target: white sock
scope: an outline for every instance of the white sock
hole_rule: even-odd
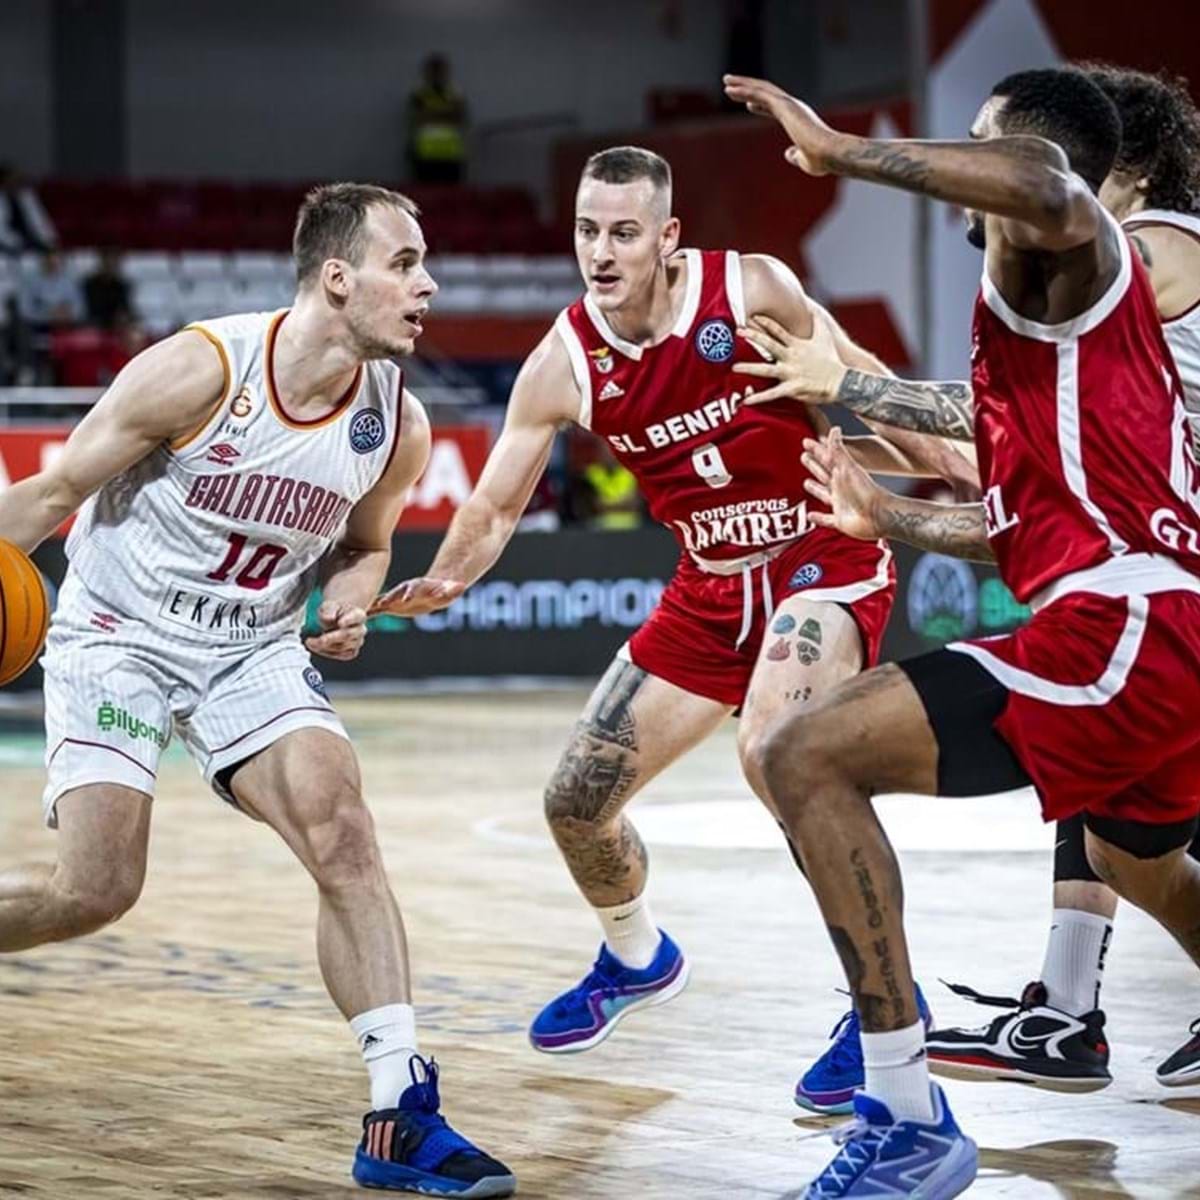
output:
[[[876,1033],[861,1032],[865,1071],[865,1092],[871,1097],[884,1103],[897,1120],[933,1121],[934,1113],[925,1050],[925,1029],[920,1021],[899,1030]]]
[[[376,1111],[395,1107],[401,1093],[412,1081],[409,1068],[410,1056],[417,1052],[414,1010],[412,1004],[391,1004],[362,1013],[351,1019],[350,1026],[358,1041],[370,1076],[371,1108]]]
[[[648,903],[644,894],[622,905],[595,908],[595,912],[603,928],[605,942],[610,952],[630,969],[643,969],[652,963],[661,941],[661,936],[653,920]]]
[[[1041,978],[1047,989],[1049,1005],[1079,1017],[1098,1007],[1104,964],[1113,929],[1111,922],[1104,916],[1076,910],[1055,908],[1053,913]]]

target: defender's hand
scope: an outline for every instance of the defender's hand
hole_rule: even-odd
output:
[[[357,656],[365,640],[367,613],[361,608],[325,599],[318,608],[317,619],[323,632],[305,639],[305,646],[311,652],[329,658],[347,661]]]
[[[849,536],[863,540],[873,540],[882,536],[878,517],[881,500],[887,495],[850,456],[843,442],[840,429],[835,427],[819,442],[805,438],[802,462],[813,477],[803,483],[806,490],[818,500],[830,507],[831,513],[810,510],[808,517],[814,524],[836,529]]]
[[[377,597],[368,608],[369,615],[387,614],[401,616],[413,616],[424,615],[447,607],[466,590],[467,585],[462,582],[420,577],[404,581]]]
[[[818,312],[813,314],[813,334],[807,339],[800,339],[766,314],[755,314],[746,327],[739,328],[738,333],[770,359],[763,362],[738,362],[733,365],[733,372],[777,380],[777,384],[764,391],[746,397],[744,404],[755,405],[787,397],[813,404],[834,403],[847,370],[839,358],[831,329]]]
[[[749,112],[772,118],[780,124],[793,144],[785,154],[787,161],[811,175],[818,176],[831,173],[825,160],[841,135],[820,119],[812,108],[768,81],[726,74],[723,79],[726,94],[736,102],[745,104]]]

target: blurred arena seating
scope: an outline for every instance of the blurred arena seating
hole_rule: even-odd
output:
[[[155,181],[82,181],[50,178],[38,184],[38,192],[58,230],[64,247],[116,245],[128,250],[191,251],[282,250],[289,246],[296,210],[310,184]],[[561,251],[561,237],[539,220],[532,194],[521,187],[401,186],[420,206],[429,244],[444,253],[540,254]]]

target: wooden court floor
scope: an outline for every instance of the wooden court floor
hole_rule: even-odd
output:
[[[821,1121],[800,1119],[790,1089],[842,1009],[836,966],[813,902],[782,849],[744,837],[754,810],[728,802],[745,798],[728,729],[654,784],[641,803],[655,812],[651,883],[657,913],[693,958],[692,985],[675,1003],[632,1018],[611,1041],[585,1055],[551,1059],[532,1052],[523,1033],[531,1014],[591,961],[597,934],[541,826],[540,791],[583,693],[357,700],[340,705],[355,738],[412,946],[423,1048],[442,1063],[444,1105],[453,1122],[514,1167],[528,1199],[793,1197],[832,1152]],[[279,843],[207,794],[190,762],[173,756],[163,767],[147,889],[139,906],[117,926],[85,940],[0,959],[0,1195],[43,1197],[325,1198],[359,1195],[346,1175],[366,1097],[356,1045],[321,988],[312,946],[313,890]],[[1153,1082],[1153,1064],[1182,1041],[1200,1006],[1200,978],[1156,926],[1126,910],[1110,956],[1107,998],[1116,1083],[1103,1093],[1077,1099],[1013,1086],[949,1084],[956,1115],[981,1145],[984,1168],[972,1196],[1200,1198],[1200,1092],[1165,1092]],[[939,821],[915,801],[888,814],[904,831],[909,920],[919,973],[943,1021],[988,1018],[938,986],[938,976],[1003,993],[1019,987],[1040,965],[1047,908],[1046,852],[940,850]],[[7,862],[49,855],[54,836],[40,827],[35,743],[0,738],[0,859]],[[698,815],[725,813],[713,845],[697,845]],[[986,848],[991,808],[972,823]]]

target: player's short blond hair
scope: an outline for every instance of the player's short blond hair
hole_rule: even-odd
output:
[[[341,258],[355,265],[361,262],[363,250],[363,230],[368,211],[373,207],[382,205],[396,208],[416,218],[421,212],[412,199],[400,193],[375,185],[340,182],[316,187],[307,193],[299,209],[293,237],[293,254],[298,284],[303,285],[317,276],[324,262],[331,258]]]

